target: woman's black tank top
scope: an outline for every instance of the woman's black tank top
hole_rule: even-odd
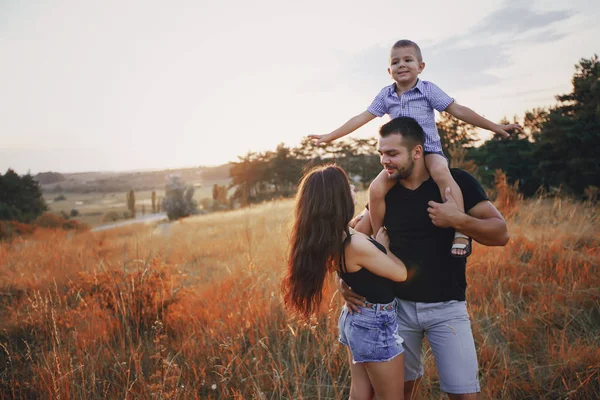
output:
[[[356,293],[366,298],[367,302],[384,304],[392,302],[395,298],[393,288],[394,281],[380,276],[373,273],[364,267],[354,272],[348,272],[346,267],[345,252],[345,248],[352,235],[349,235],[344,241],[344,248],[340,262],[340,276],[347,285]],[[378,249],[387,254],[386,248],[372,238],[368,238]]]

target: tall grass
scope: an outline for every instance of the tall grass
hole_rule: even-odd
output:
[[[347,398],[349,389],[349,372],[345,350],[337,341],[337,321],[341,300],[329,284],[321,313],[308,323],[297,319],[282,307],[278,286],[285,266],[288,229],[292,210],[290,201],[279,201],[247,209],[192,218],[171,224],[125,228],[104,232],[69,235],[61,231],[43,231],[33,237],[0,244],[0,398],[85,398],[314,399]],[[482,388],[484,398],[538,399],[543,398],[600,399],[600,290],[598,212],[596,206],[560,198],[523,201],[498,192],[507,216],[512,239],[506,248],[488,248],[476,245],[468,265],[468,300],[479,357]],[[431,352],[425,347],[426,374],[419,391],[427,398],[442,397]]]

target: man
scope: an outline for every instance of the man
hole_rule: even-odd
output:
[[[442,201],[440,192],[425,166],[423,151],[425,133],[413,118],[399,117],[381,127],[378,148],[383,166],[389,177],[398,181],[385,197],[386,209],[384,223],[389,235],[391,251],[405,263],[408,273],[407,282],[397,283],[395,293],[399,303],[398,311],[399,333],[404,339],[405,355],[405,399],[417,398],[416,388],[423,374],[421,355],[423,337],[427,336],[438,370],[441,388],[452,399],[476,399],[479,391],[477,356],[465,301],[466,279],[465,273],[466,259],[452,257],[449,252],[454,236],[454,231],[458,230],[482,244],[490,246],[505,246],[509,238],[505,220],[488,199],[481,185],[467,172],[453,168],[452,174],[463,194],[465,212],[460,211],[449,189],[445,190],[446,202]],[[338,280],[338,284],[350,310],[358,312],[363,300]],[[367,210],[355,228],[364,233],[371,234]]]

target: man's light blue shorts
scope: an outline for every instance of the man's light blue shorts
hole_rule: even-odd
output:
[[[398,299],[397,305],[398,327],[398,333],[404,340],[405,381],[413,381],[423,376],[422,353],[422,346],[424,335],[428,340],[433,353],[439,376],[441,391],[452,394],[463,394],[480,392],[477,357],[470,321],[465,301],[452,301],[436,303],[424,303],[407,301]]]

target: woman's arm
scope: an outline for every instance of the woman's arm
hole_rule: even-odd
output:
[[[354,235],[353,239],[347,247],[346,262],[350,264],[354,264],[367,269],[377,275],[399,282],[405,281],[407,277],[407,271],[404,263],[393,254],[389,249],[389,239],[384,228],[380,228],[376,238],[386,249],[387,255],[380,250],[363,235]]]
[[[347,264],[356,264],[371,271],[376,274],[395,281],[404,281],[407,277],[407,271],[404,263],[393,254],[389,249],[389,239],[384,228],[381,228],[377,236],[378,240],[386,249],[387,255],[378,249],[374,244],[369,241],[367,237],[359,234],[354,235],[350,243],[346,249],[346,260]],[[365,298],[357,294],[338,276],[336,278],[336,285],[340,293],[346,302],[346,305],[350,313],[356,312],[360,314],[360,308],[365,306]],[[369,219],[368,215],[362,219]]]

